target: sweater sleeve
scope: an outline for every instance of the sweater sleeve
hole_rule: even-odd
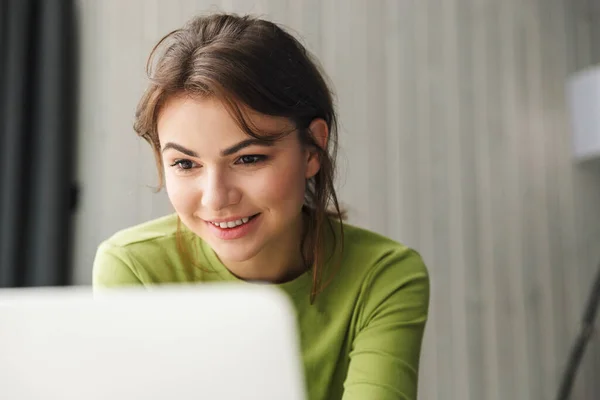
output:
[[[114,246],[105,241],[99,247],[96,254],[93,266],[93,286],[94,290],[102,288],[135,285],[143,285],[142,281],[137,273],[132,261],[128,256],[125,248],[118,246]]]
[[[377,266],[363,288],[364,304],[361,314],[358,331],[355,337],[350,354],[349,370],[344,385],[343,400],[412,400],[417,398],[418,375],[421,346],[428,312],[429,296],[429,276],[420,256],[411,249],[384,258]]]

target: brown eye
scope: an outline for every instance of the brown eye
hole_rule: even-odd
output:
[[[187,170],[194,168],[196,165],[193,161],[189,160],[181,159],[183,160],[177,160],[172,164],[170,165],[173,167],[177,167],[178,169]]]
[[[251,164],[256,164],[266,159],[266,156],[260,155],[245,155],[240,157],[239,157],[236,163],[239,164],[248,164],[253,165]]]

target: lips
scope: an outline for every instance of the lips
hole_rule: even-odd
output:
[[[218,221],[210,221],[212,224],[223,229],[229,229],[237,227],[247,223],[258,214],[253,215],[248,217],[244,217],[236,219],[230,219]]]
[[[218,238],[224,240],[232,240],[241,238],[252,232],[257,225],[259,218],[261,214],[256,214],[252,216],[226,220],[216,221],[205,221],[210,231]]]

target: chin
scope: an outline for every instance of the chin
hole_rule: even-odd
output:
[[[241,263],[253,259],[259,252],[259,248],[255,246],[238,243],[215,243],[211,241],[206,241],[215,252],[222,262],[228,262]]]
[[[224,240],[217,237],[207,228],[206,224],[203,220],[193,217],[188,220],[192,223],[187,225],[187,218],[181,220],[214,251],[222,262],[242,263],[253,259],[259,254],[266,244],[264,233],[265,226],[261,223],[254,232],[245,237],[232,240]]]

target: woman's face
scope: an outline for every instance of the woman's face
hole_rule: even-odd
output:
[[[197,99],[181,96],[170,98],[162,109],[158,119],[158,132],[165,171],[166,188],[172,205],[184,224],[211,246],[223,262],[243,262],[251,260],[259,254],[271,254],[281,247],[282,241],[297,239],[297,232],[301,224],[301,211],[304,201],[306,179],[315,175],[319,169],[318,157],[299,143],[298,134],[292,133],[271,144],[254,140],[241,129],[220,101],[211,98]],[[291,131],[293,124],[285,118],[273,117],[250,112],[251,122],[262,132],[272,132]]]

